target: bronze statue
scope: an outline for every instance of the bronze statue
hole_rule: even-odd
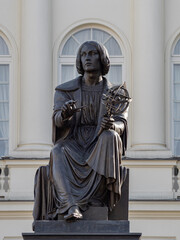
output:
[[[111,112],[107,112],[108,104],[112,101],[112,97],[117,95],[118,87],[113,88],[110,82],[104,76],[109,72],[110,63],[107,51],[103,45],[93,41],[89,41],[82,44],[77,54],[76,65],[78,73],[82,76],[58,86],[57,85],[54,100],[53,127],[53,137],[54,147],[51,152],[50,163],[47,170],[39,170],[36,175],[35,186],[35,195],[34,216],[35,220],[40,219],[55,219],[58,214],[63,214],[65,220],[74,220],[83,218],[83,212],[90,206],[107,206],[111,210],[115,205],[119,199],[121,194],[121,187],[124,178],[121,166],[121,156],[125,152],[127,141],[127,118],[128,104],[119,106],[115,109],[115,105],[111,106]],[[42,180],[46,174],[49,178],[47,190],[41,190],[39,185],[46,184],[46,180]],[[125,99],[124,104],[129,101],[128,94],[124,97],[125,86],[121,86],[121,94]],[[43,203],[42,210],[38,210],[39,203],[46,194],[47,196]],[[121,107],[122,112],[117,109]],[[111,97],[108,96],[111,92]]]

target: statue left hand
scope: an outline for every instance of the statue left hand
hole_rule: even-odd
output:
[[[114,123],[114,118],[110,117],[104,116],[101,122],[101,129],[104,130],[102,129],[108,130],[109,129],[113,129]]]

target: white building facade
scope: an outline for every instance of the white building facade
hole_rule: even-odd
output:
[[[180,177],[179,173],[180,163],[180,52],[180,0],[86,0],[0,0],[0,158],[0,239],[7,240],[22,240],[21,233],[32,231],[33,186],[34,175],[38,167],[47,164],[52,146],[51,133],[51,120],[53,105],[53,98],[55,86],[73,78],[77,75],[75,67],[75,58],[79,45],[87,40],[95,40],[104,44],[108,50],[111,62],[111,70],[107,77],[112,82],[117,84],[125,81],[130,94],[133,100],[130,107],[128,123],[129,127],[128,149],[122,164],[130,169],[130,191],[129,216],[131,232],[142,232],[142,239],[175,239],[180,240]]]

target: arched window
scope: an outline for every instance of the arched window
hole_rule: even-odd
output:
[[[6,43],[2,37],[0,35],[0,157],[5,156],[7,156],[9,151],[9,72],[10,56],[8,47]]]
[[[172,84],[173,86],[173,109],[173,137],[174,155],[176,156],[180,156],[180,38],[175,45],[172,52],[172,60],[173,78]]]
[[[76,77],[78,75],[75,64],[76,56],[78,50],[80,46],[83,42],[92,40],[97,41],[101,43],[107,48],[110,58],[111,65],[110,70],[107,76],[106,76],[108,80],[115,84],[120,84],[125,80],[123,76],[124,76],[124,67],[123,69],[124,59],[121,49],[117,41],[112,35],[105,31],[100,29],[94,28],[87,28],[74,33],[73,33],[59,49],[59,53],[58,60],[59,64],[58,71],[58,83],[62,83],[72,79]]]

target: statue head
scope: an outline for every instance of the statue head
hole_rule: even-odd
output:
[[[101,71],[102,75],[106,75],[108,73],[110,66],[110,62],[108,53],[106,48],[101,44],[97,42],[93,41],[86,41],[88,42],[84,42],[80,47],[77,54],[76,63],[76,67],[79,74],[84,75],[84,70],[81,59],[82,50],[86,45],[93,46],[97,51],[99,55],[99,59],[101,67]]]

